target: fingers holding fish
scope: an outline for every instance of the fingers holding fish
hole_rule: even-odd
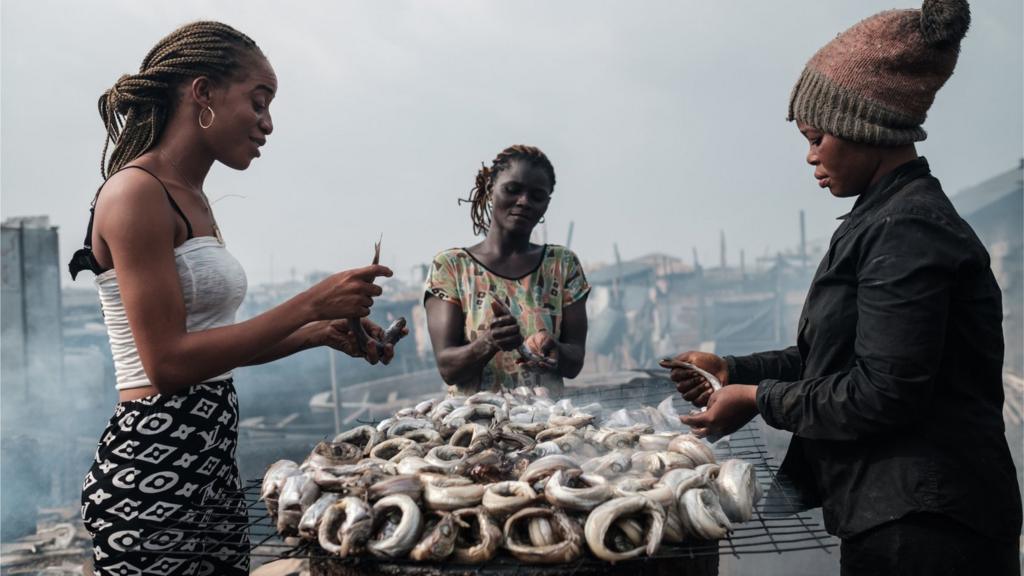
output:
[[[715,354],[695,351],[691,351],[672,358],[663,359],[658,363],[661,367],[671,369],[670,377],[677,384],[677,388],[688,401],[699,401],[700,396],[706,392],[705,386],[710,387],[712,391],[716,390],[730,383],[728,365],[725,359]]]
[[[482,337],[487,338],[499,349],[506,352],[514,350],[523,344],[524,340],[518,321],[505,306],[496,299],[492,301],[491,307],[493,318],[482,333]]]

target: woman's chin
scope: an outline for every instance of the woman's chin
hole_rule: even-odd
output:
[[[518,234],[531,234],[536,226],[536,222],[520,218],[512,217],[510,220],[507,227],[511,232]]]
[[[252,155],[242,158],[221,159],[220,162],[230,168],[241,171],[246,170],[251,164],[253,159]]]

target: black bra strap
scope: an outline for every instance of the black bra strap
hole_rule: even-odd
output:
[[[96,194],[90,207],[90,216],[85,237],[83,241],[84,248],[77,251],[69,264],[69,270],[73,280],[76,278],[78,271],[89,270],[97,275],[105,271],[100,266],[92,253],[92,234],[93,230],[96,204],[102,184]],[[195,236],[190,222],[165,185],[153,172],[141,166],[133,165],[123,166],[122,170],[129,168],[137,168],[152,176],[162,187],[172,207],[185,223],[187,230],[187,239],[191,239]]]
[[[182,210],[173,198],[169,191],[160,178],[156,176],[153,172],[141,166],[135,165],[128,165],[123,168],[137,168],[147,173],[160,183],[172,207],[182,219],[186,225],[187,231],[187,239],[192,239],[194,236],[192,227],[188,219]]]

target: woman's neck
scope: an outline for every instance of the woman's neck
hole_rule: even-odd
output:
[[[171,164],[171,170],[186,181],[186,184],[196,188],[197,192],[202,191],[205,180],[212,166],[214,159],[202,144],[197,135],[192,133],[189,128],[182,129],[169,123],[163,135],[152,151],[160,160]]]
[[[873,185],[897,168],[919,157],[916,148],[913,144],[903,146],[884,149],[883,153],[879,155],[879,161],[874,173],[869,183],[869,186]]]
[[[492,227],[483,241],[481,245],[485,252],[503,258],[518,254],[524,254],[529,252],[532,247],[529,234],[517,234],[498,229],[497,227]]]

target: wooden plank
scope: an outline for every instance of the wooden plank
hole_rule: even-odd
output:
[[[358,409],[344,419],[343,422],[346,426],[353,422],[368,410],[368,406],[364,405]]]
[[[300,413],[291,413],[286,417],[278,422],[273,426],[276,428],[283,428],[287,426],[294,421],[300,417]]]

